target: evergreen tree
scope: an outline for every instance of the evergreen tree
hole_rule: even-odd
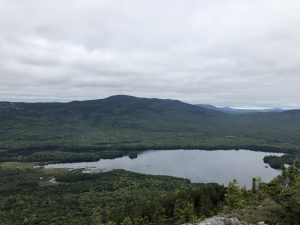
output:
[[[125,217],[121,223],[121,225],[132,225],[132,219],[131,221],[130,217]]]
[[[100,214],[100,210],[99,208],[95,208],[94,210],[93,208],[92,220],[92,224],[95,225],[102,225],[102,220]]]
[[[237,180],[234,179],[233,181],[229,182],[227,190],[227,192],[225,195],[226,202],[228,207],[232,209],[238,208],[241,207],[242,203],[241,202],[243,194],[242,190],[239,185],[237,181]]]
[[[174,218],[176,222],[176,224],[181,224],[189,222],[193,222],[196,218],[194,214],[193,208],[193,204],[186,201],[178,200],[177,200],[175,204],[174,211]]]
[[[159,225],[164,225],[166,221],[166,219],[165,210],[163,206],[159,201],[155,201],[154,206],[153,220],[154,224]]]

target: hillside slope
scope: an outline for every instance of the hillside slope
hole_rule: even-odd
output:
[[[174,100],[150,99],[119,95],[100,100],[78,101],[66,103],[12,103],[4,102],[0,103],[0,148],[5,150],[41,148],[46,149],[114,149],[137,149],[190,148],[206,148],[210,149],[221,148],[236,148],[283,149],[287,151],[294,151],[300,148],[300,110],[296,110],[281,112],[259,113],[232,115]]]

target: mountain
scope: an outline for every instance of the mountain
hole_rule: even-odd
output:
[[[21,102],[17,103],[5,102],[0,103],[0,149],[9,150],[28,151],[34,149],[86,150],[91,149],[128,149],[132,150],[155,149],[192,148],[214,149],[219,148],[227,149],[238,148],[248,148],[262,150],[273,150],[296,151],[300,145],[300,112],[296,110],[291,111],[242,114],[225,113],[211,108],[192,105],[176,100],[139,98],[131,96],[118,95],[103,99],[83,101],[76,101],[65,103],[27,103]]]
[[[250,113],[267,112],[282,112],[286,110],[280,108],[262,109],[241,109],[229,107],[217,107],[212,105],[206,104],[197,104],[197,106],[204,108],[209,109],[226,113],[233,114],[243,114]]]

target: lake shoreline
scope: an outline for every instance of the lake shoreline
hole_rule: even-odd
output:
[[[122,169],[133,172],[145,174],[160,175],[165,175],[184,178],[191,180],[194,183],[205,183],[216,182],[220,184],[227,184],[231,180],[238,178],[243,181],[241,183],[249,187],[250,183],[242,177],[251,177],[262,176],[263,180],[268,181],[279,173],[279,170],[272,169],[263,162],[264,156],[271,155],[267,152],[261,152],[242,149],[238,150],[198,150],[200,149],[186,150],[182,149],[178,150],[172,149],[174,150],[159,150],[145,151],[140,154],[135,159],[131,159],[127,156],[123,156],[115,159],[101,159],[97,161],[89,162],[65,163],[51,164],[45,165],[45,168],[57,168],[82,169],[91,172],[104,172],[116,169]],[[282,156],[284,153],[272,153],[277,156]]]

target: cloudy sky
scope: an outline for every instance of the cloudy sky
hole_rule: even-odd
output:
[[[104,98],[111,95],[122,94],[139,96],[177,99],[192,103],[207,103],[223,106],[246,107],[271,107],[300,108],[300,0],[294,0],[169,0],[0,0],[0,101],[62,101]]]

